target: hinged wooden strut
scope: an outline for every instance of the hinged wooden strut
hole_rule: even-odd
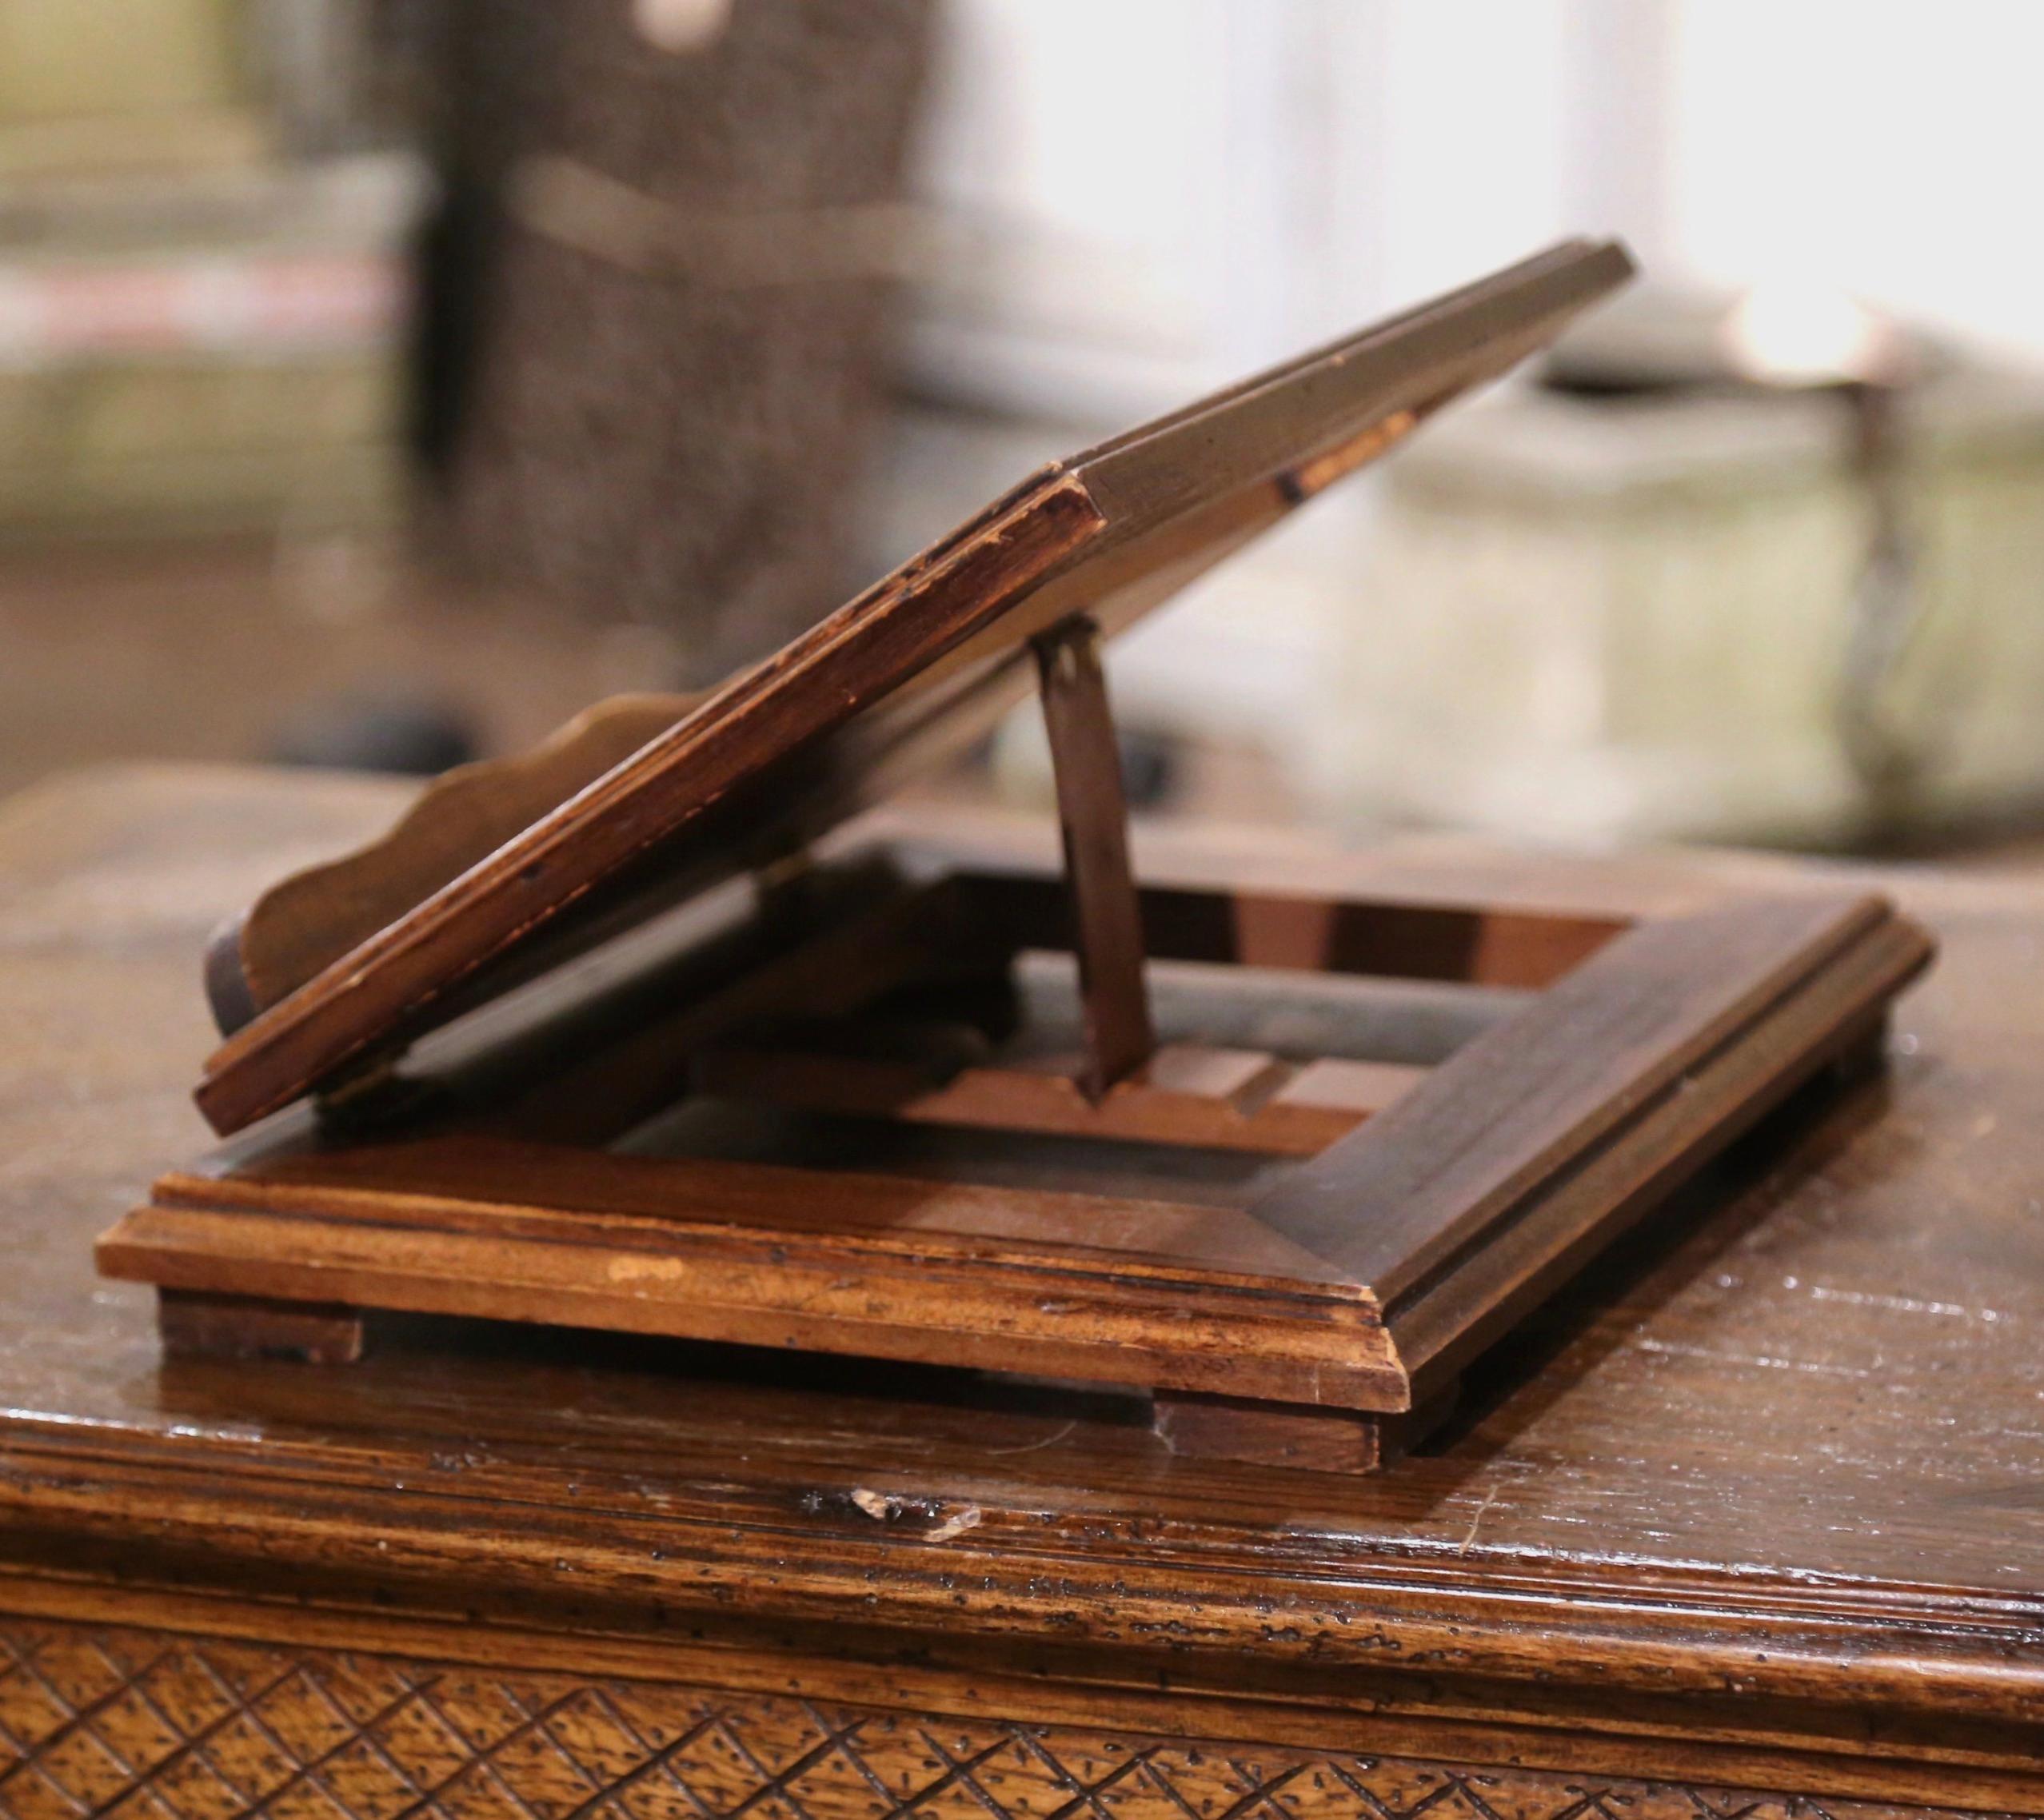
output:
[[[1144,972],[1144,944],[1140,901],[1129,860],[1127,805],[1118,745],[1101,659],[1099,626],[1083,613],[1066,620],[1033,641],[1058,804],[1088,1052],[1084,1090],[1095,1100],[1150,1060],[1156,1044]]]

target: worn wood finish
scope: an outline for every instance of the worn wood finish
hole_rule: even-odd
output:
[[[51,1710],[15,1670],[0,1715],[38,1774],[98,1766],[95,1728],[117,1726],[131,1779],[200,1774],[215,1758],[146,1730],[137,1683],[181,1726],[208,1723],[219,1681],[281,1718],[365,1686],[389,1689],[327,1734],[322,1774],[370,1774],[356,1735],[411,1750],[439,1734],[389,1673],[466,1715],[505,1696],[542,1721],[491,1755],[495,1798],[569,1811],[595,1791],[558,1765],[553,1738],[623,1776],[649,1760],[595,1724],[602,1699],[694,1687],[728,1715],[755,1699],[797,1700],[1036,1736],[1087,1789],[1106,1773],[1054,1728],[1128,1742],[1168,1774],[1286,1776],[1276,1804],[1296,1816],[1431,1811],[1592,1814],[1834,1813],[1855,1802],[1932,1810],[2044,1813],[2044,1573],[2033,1335],[2044,1326],[2044,1231],[2027,1212],[2044,1172],[2043,880],[1886,871],[1820,888],[1889,891],[1942,935],[1941,964],[1901,1004],[1884,1072],[1806,1093],[1507,1346],[1471,1365],[1451,1428],[1388,1472],[1354,1478],[1172,1456],[1140,1411],[970,1407],[948,1378],[907,1372],[882,1399],[796,1358],[735,1375],[722,1351],[462,1324],[394,1334],[356,1368],[161,1360],[146,1295],[94,1281],[86,1253],[109,1215],[203,1138],[183,1093],[207,1033],[189,960],[212,920],[257,889],[289,840],[307,860],[365,839],[401,800],[389,788],[313,777],[146,772],[53,786],[0,813],[0,1209],[10,1261],[0,1295],[0,1610],[69,1707]],[[1315,860],[1268,842],[1252,849],[1259,880],[1420,901],[1506,889],[1477,860],[1436,846]],[[1796,884],[1779,861],[1685,859],[1615,862],[1599,890],[1650,916]],[[1567,910],[1585,875],[1528,861],[1515,873],[1520,903]],[[1191,879],[1212,857],[1138,834],[1139,867]],[[226,1724],[208,1738],[244,1765],[259,1734]],[[479,1731],[443,1760],[451,1777],[490,1741]],[[899,1802],[930,1786],[892,1756]],[[241,1782],[238,1813],[274,1785]],[[765,1784],[734,1781],[720,1813]]]
[[[1046,469],[727,686],[616,769],[367,938],[234,1032],[207,1064],[198,1103],[217,1130],[230,1133],[405,1043],[511,967],[530,966],[635,892],[686,890],[788,852],[896,783],[904,758],[924,759],[973,736],[1012,695],[1027,643],[1080,612],[1117,631],[1457,393],[1508,369],[1630,275],[1630,259],[1616,245],[1569,242],[1377,327],[1323,348]]]
[[[207,981],[216,1022],[228,1033],[300,986],[633,753],[688,713],[692,697],[645,694],[617,696],[593,704],[529,753],[458,767],[429,786],[388,832],[360,851],[281,880],[217,936],[208,950]]]
[[[14,1814],[166,1811],[185,1820],[257,1813],[494,1814],[522,1820],[560,1814],[732,1815],[762,1809],[796,1820],[840,1820],[956,1810],[1010,1820],[1087,1810],[1139,1820],[1182,1820],[1188,1814],[1327,1812],[1354,1820],[1416,1820],[1420,1814],[1575,1820],[1586,1814],[1662,1820],[1735,1812],[1760,1820],[1891,1820],[1895,1810],[1857,1802],[1814,1802],[1695,1783],[1464,1765],[1347,1750],[1339,1744],[1250,1748],[1166,1732],[1052,1725],[876,1703],[872,1689],[856,1705],[623,1672],[565,1674],[506,1659],[485,1662],[28,1618],[0,1624],[0,1727],[16,1742],[0,1771],[0,1800]]]
[[[1615,940],[1519,1015],[1476,1038],[1385,1117],[1281,1182],[1256,1209],[1266,1224],[1351,1271],[1390,1302],[1472,1246],[1513,1203],[1556,1172],[1571,1168],[1644,1104],[1667,1092],[1714,1051],[1890,919],[1881,900],[1797,898],[1734,905],[1691,916],[1646,922]]]
[[[218,1294],[166,1289],[158,1296],[158,1326],[166,1359],[288,1359],[317,1365],[352,1364],[359,1361],[365,1348],[365,1320],[360,1310],[337,1304],[279,1302]]]
[[[585,896],[596,881],[621,874],[661,839],[729,800],[768,759],[796,749],[1013,605],[1044,573],[1099,533],[1105,523],[1076,480],[1066,477],[1028,488],[988,514],[715,696],[669,735],[530,828],[227,1040],[210,1060],[197,1097],[215,1129],[231,1132],[294,1100],[445,994],[449,987]]]
[[[454,1139],[258,1160],[222,1177],[172,1175],[98,1247],[107,1274],[226,1294],[563,1324],[1149,1387],[1160,1385],[1356,1407],[1403,1407],[1405,1381],[1369,1298],[1239,1213],[1192,1205],[697,1160],[674,1161]]]
[[[1391,1430],[1404,1419],[1310,1406],[1276,1404],[1235,1396],[1160,1390],[1153,1398],[1152,1427],[1175,1456],[1324,1472],[1361,1473],[1378,1471],[1402,1451]]]

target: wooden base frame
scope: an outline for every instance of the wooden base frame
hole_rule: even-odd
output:
[[[1059,877],[898,850],[818,868],[792,907],[778,890],[620,989],[539,1004],[521,1028],[480,1031],[341,1107],[286,1114],[156,1189],[99,1244],[100,1268],[164,1290],[166,1336],[178,1350],[349,1357],[356,1308],[548,1323],[1034,1377],[1151,1395],[1174,1451],[1372,1471],[1420,1432],[1468,1359],[1800,1084],[1877,1044],[1887,1001],[1927,960],[1929,940],[1880,899],[1822,894],[1727,900],[1675,916],[1331,894],[1153,877],[1139,894],[1156,1052],[1105,1092],[1094,1086]]]

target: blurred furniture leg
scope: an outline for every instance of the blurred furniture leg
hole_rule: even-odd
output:
[[[926,0],[753,0],[700,36],[663,34],[649,15],[605,0],[453,0],[441,49],[441,151],[450,201],[437,254],[430,433],[445,468],[453,539],[468,564],[597,617],[649,621],[675,636],[688,676],[709,681],[778,645],[841,597],[862,439],[874,411],[890,273],[899,263],[900,178],[922,74],[930,9]]]

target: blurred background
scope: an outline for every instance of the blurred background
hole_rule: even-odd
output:
[[[1416,824],[1579,846],[1667,838],[2002,852],[2044,833],[2044,9],[1998,0],[0,0],[0,790],[66,765],[136,756],[372,766],[421,773],[527,744],[603,692],[706,684],[767,652],[1046,458],[1572,233],[1623,234],[1649,277],[1535,372],[1445,417],[1380,470],[1335,492],[1125,641],[1112,661],[1132,784],[1154,809],[1367,832]],[[1024,805],[1048,795],[1040,733],[1020,715],[948,789]]]

